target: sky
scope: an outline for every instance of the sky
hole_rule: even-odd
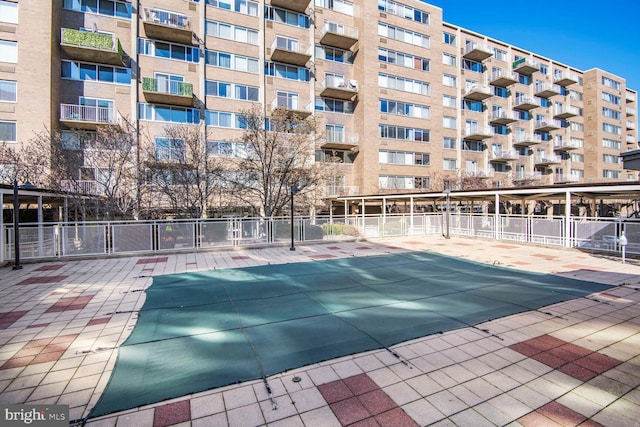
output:
[[[507,43],[584,71],[593,68],[599,68],[625,78],[628,87],[640,92],[640,0],[608,0],[604,1],[584,0],[535,0],[531,1],[513,0],[421,0],[442,8],[444,21]]]

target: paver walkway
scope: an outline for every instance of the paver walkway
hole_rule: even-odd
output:
[[[0,269],[0,403],[69,404],[71,419],[85,418],[106,385],[117,356],[117,348],[134,328],[137,310],[144,304],[144,289],[151,284],[152,275],[292,262],[308,262],[337,257],[366,256],[410,250],[425,250],[523,270],[557,274],[615,285],[608,291],[487,322],[477,326],[429,336],[393,346],[396,356],[383,349],[311,365],[268,378],[271,396],[261,380],[216,389],[87,421],[88,426],[312,426],[384,426],[449,425],[472,426],[510,425],[535,426],[577,425],[636,426],[640,417],[640,266],[634,259],[623,265],[615,258],[569,250],[454,237],[449,241],[437,235],[358,242],[340,242],[298,247],[294,253],[287,247],[110,259],[66,261],[25,265],[23,270]]]

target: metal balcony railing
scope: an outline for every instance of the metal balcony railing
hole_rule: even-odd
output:
[[[146,77],[144,77],[142,84],[143,91],[147,91],[170,95],[183,96],[189,97],[193,96],[193,86],[191,83]]]
[[[145,8],[143,16],[144,21],[151,23],[164,25],[180,29],[187,30],[191,29],[191,19],[185,15],[179,13],[171,12],[154,8]]]
[[[60,119],[64,121],[90,122],[104,124],[113,124],[117,123],[117,114],[115,109],[111,107],[102,107],[81,105],[65,104],[61,104]]]

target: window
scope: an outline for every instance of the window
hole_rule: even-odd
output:
[[[315,100],[315,110],[322,111],[338,113],[353,114],[354,107],[354,103],[351,101],[346,101],[317,97]]]
[[[428,59],[423,58],[399,52],[389,50],[379,47],[378,54],[379,61],[394,64],[405,67],[425,71],[429,71],[430,63]]]
[[[619,155],[603,154],[603,161],[604,163],[615,164],[619,164],[621,163]]]
[[[604,169],[603,172],[603,178],[618,179],[620,179],[621,175],[621,172],[616,170],[612,170]]]
[[[445,74],[443,74],[443,84],[446,86],[452,87],[456,87],[456,77],[451,75]]]
[[[325,127],[325,138],[327,142],[344,143],[346,135],[344,126],[340,125],[328,124]]]
[[[206,152],[208,156],[221,157],[230,157],[241,158],[246,157],[246,144],[241,142],[219,141],[206,141]]]
[[[496,59],[502,61],[507,61],[507,52],[503,50],[497,48],[493,48],[494,53],[493,56]]]
[[[621,88],[621,84],[620,82],[607,77],[602,76],[602,84],[605,86],[619,91]]]
[[[445,158],[444,160],[443,158],[443,169],[446,170],[456,170],[457,168],[457,160],[455,159],[449,159]]]
[[[584,163],[584,155],[579,153],[573,153],[573,151],[570,155],[570,158],[572,162]]]
[[[352,151],[336,150],[316,150],[315,155],[315,159],[317,162],[336,163],[349,164],[353,164],[355,159],[355,155]],[[334,182],[332,186],[342,187],[345,185]],[[344,182],[344,177],[339,177],[338,182]]]
[[[140,103],[138,106],[138,116],[139,120],[159,121],[164,122],[197,124],[200,120],[199,109],[175,107],[164,105],[159,105]]]
[[[430,157],[428,153],[419,153],[399,151],[393,151],[381,150],[379,153],[379,162],[382,164],[416,165],[421,165],[428,166],[430,162]]]
[[[265,74],[279,78],[298,81],[308,82],[310,79],[310,70],[306,68],[283,64],[271,62],[265,62]]]
[[[542,74],[546,75],[548,71],[548,66],[544,64],[540,64],[539,69],[539,70]]]
[[[456,108],[457,108],[457,98],[454,96],[447,95],[443,95],[443,106],[447,107]]]
[[[155,152],[156,160],[161,161],[169,161],[184,162],[185,158],[185,143],[183,139],[164,137],[155,137]]]
[[[378,9],[382,11],[424,24],[429,25],[429,13],[421,11],[409,6],[404,5],[391,0],[378,0]]]
[[[13,143],[17,142],[17,131],[16,133],[17,126],[16,122],[6,121],[0,121],[0,142],[6,142]]]
[[[246,124],[242,116],[242,115],[229,112],[207,110],[205,113],[205,122],[207,126],[242,129],[246,129]]]
[[[386,125],[379,125],[379,134],[380,138],[419,142],[430,142],[430,131],[427,129],[414,128]]]
[[[17,63],[18,61],[18,55],[17,42],[0,40],[0,62]]]
[[[619,105],[621,104],[621,97],[620,97],[606,92],[602,92],[602,98],[604,101]]]
[[[380,113],[396,114],[397,115],[427,119],[430,118],[430,106],[414,104],[391,100],[380,99],[379,104]]]
[[[582,101],[583,99],[583,94],[579,92],[573,90],[569,90],[569,95],[571,99]]]
[[[582,123],[576,122],[570,122],[570,129],[574,131],[578,131],[583,132],[584,130],[584,126]]]
[[[207,20],[205,23],[205,34],[215,37],[256,45],[259,45],[258,35],[258,31],[221,22]]]
[[[621,141],[618,141],[606,138],[603,138],[602,142],[604,148],[609,148],[619,150],[621,149]]]
[[[199,48],[188,46],[140,38],[138,48],[140,55],[152,56],[169,59],[197,63],[199,62]]]
[[[482,112],[484,109],[484,104],[480,101],[475,101],[463,99],[462,104],[462,109],[465,110],[477,112]]]
[[[265,19],[288,25],[294,26],[307,29],[310,25],[310,18],[306,15],[290,11],[269,6],[265,6]]]
[[[443,64],[452,66],[456,66],[457,64],[457,57],[454,55],[446,53],[443,53]]]
[[[473,61],[468,59],[463,59],[462,62],[462,68],[466,70],[470,70],[471,71],[481,73],[484,71],[483,66],[480,62]]]
[[[509,94],[508,90],[506,88],[490,86],[493,88],[493,92],[494,96],[497,96],[503,98],[507,98]]]
[[[428,95],[430,94],[430,87],[429,83],[395,76],[388,75],[380,73],[378,80],[379,87],[399,90],[417,94]]]
[[[259,71],[259,62],[257,58],[246,57],[229,53],[213,51],[208,50],[205,54],[205,63],[212,66],[257,74]]]
[[[480,152],[484,151],[485,147],[484,143],[479,141],[471,141],[463,140],[462,145],[462,150],[467,151],[473,151]]]
[[[447,32],[443,32],[443,43],[446,44],[454,46],[456,45],[456,35]]]
[[[243,85],[226,82],[211,81],[208,79],[205,83],[205,95],[221,97],[232,99],[252,101],[259,101],[259,88],[257,87]]]
[[[456,149],[457,147],[457,143],[456,138],[450,137],[444,137],[443,140],[443,148],[446,149]]]
[[[602,108],[602,113],[604,117],[620,120],[621,118],[621,113],[618,111],[605,107]]]
[[[443,127],[446,128],[452,129],[456,129],[457,125],[456,124],[456,119],[455,117],[443,116]]]
[[[379,22],[378,25],[378,35],[417,46],[429,48],[429,36],[411,31],[401,28],[392,26]]]
[[[609,133],[620,135],[621,135],[621,127],[607,123],[603,123],[603,131]]]
[[[10,81],[0,80],[0,102],[17,102],[17,83],[14,81]]]
[[[62,78],[75,80],[96,81],[108,83],[116,83],[129,85],[131,82],[131,73],[129,68],[114,67],[106,65],[100,65],[84,63],[73,61],[63,60],[61,65]]]
[[[379,176],[379,189],[428,189],[430,184],[429,181],[429,177],[396,176]]]
[[[571,177],[579,180],[584,179],[584,170],[576,169],[571,168]]]
[[[206,0],[206,4],[211,6],[252,16],[258,16],[258,3],[253,1],[245,0]]]
[[[16,3],[5,1],[0,1],[0,22],[4,22],[16,24],[18,23],[18,4]]]
[[[113,16],[121,18],[131,18],[131,4],[125,1],[107,0],[64,0],[63,8],[80,12],[100,14],[109,16]]]
[[[353,16],[353,3],[343,0],[315,0],[315,5],[324,8],[333,10],[335,11]]]
[[[324,59],[330,61],[349,64],[353,64],[355,58],[355,54],[353,52],[327,46],[316,45],[315,50],[315,54],[317,59]]]

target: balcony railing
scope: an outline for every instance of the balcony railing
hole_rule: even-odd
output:
[[[494,170],[471,169],[466,169],[464,174],[468,177],[485,178],[492,178],[496,175]]]
[[[542,178],[542,173],[538,171],[529,172],[520,170],[514,172],[514,175],[513,180],[516,181],[534,181],[541,180]]]
[[[636,95],[630,92],[626,92],[625,98],[627,103],[631,102],[635,102],[636,100]]]
[[[81,31],[67,28],[61,28],[61,45],[64,50],[69,56],[74,58],[97,63],[106,63],[114,65],[123,65],[124,57],[124,53],[119,39],[112,34],[107,34]]]
[[[491,123],[496,124],[505,125],[519,121],[519,116],[517,112],[511,111],[492,111]]]
[[[340,48],[346,50],[350,50],[358,40],[359,36],[358,28],[352,26],[331,22],[325,22],[321,30],[321,34],[320,43],[322,44]]]
[[[490,153],[490,161],[510,161],[519,159],[519,153],[515,150],[491,150]]]
[[[535,134],[529,134],[519,133],[515,135],[513,144],[521,146],[529,146],[543,143],[544,142],[541,135]]]
[[[540,98],[525,96],[521,96],[516,98],[514,104],[514,108],[522,110],[530,110],[541,106]]]
[[[464,52],[463,57],[474,61],[481,62],[490,57],[493,56],[493,49],[487,45],[470,41],[466,43]]]
[[[544,154],[546,155],[536,155],[535,160],[535,164],[540,165],[544,165],[559,164],[563,161],[562,160],[561,156],[554,155],[550,155]]]
[[[62,191],[70,192],[79,194],[92,195],[98,195],[96,196],[104,195],[105,189],[105,185],[93,180],[72,181],[66,180],[60,181],[60,186]]]
[[[312,55],[312,49],[311,45],[288,38],[277,36],[276,37],[271,45],[271,60],[273,61],[291,64],[300,66],[304,66],[308,62]]]
[[[555,83],[561,86],[566,86],[577,83],[579,80],[579,76],[576,74],[569,71],[563,71],[560,73],[554,74],[554,83]]]
[[[522,58],[512,63],[512,70],[521,74],[529,75],[537,71],[539,71],[540,67],[540,63],[536,61],[526,58]]]
[[[579,108],[578,108],[574,106],[568,106],[564,107],[556,107],[554,111],[554,118],[563,119],[571,118],[572,117],[579,116],[580,114]]]
[[[495,136],[495,133],[492,127],[488,126],[466,126],[464,133],[463,138],[467,140],[477,141],[481,141]]]
[[[191,83],[146,77],[142,79],[142,89],[148,102],[156,103],[173,104],[187,106],[191,106],[193,102],[193,87]]]
[[[104,124],[118,124],[118,115],[115,109],[111,107],[101,107],[81,105],[65,104],[60,104],[60,120],[67,123],[71,127],[85,129],[95,129],[97,125]]]
[[[566,151],[578,149],[582,147],[583,146],[579,143],[575,141],[561,141],[559,142],[555,142],[554,145],[554,150],[557,151]]]
[[[146,36],[150,38],[164,40],[175,41],[180,43],[189,44],[192,42],[193,32],[191,19],[187,16],[179,13],[153,8],[145,8],[142,15]]]
[[[633,143],[637,142],[636,139],[632,136],[634,135],[627,135],[626,140],[627,143]]]
[[[495,69],[492,73],[490,84],[494,86],[503,87],[507,87],[516,83],[520,80],[518,74],[512,71],[508,71],[501,69]]]
[[[351,186],[329,185],[325,185],[325,197],[338,197],[353,196],[359,194],[359,186]]]
[[[632,121],[627,120],[626,123],[626,128],[632,130],[636,128],[636,124]]]
[[[294,99],[286,96],[276,96],[273,100],[271,104],[271,109],[274,110],[280,108],[288,111],[292,115],[296,115],[305,118],[312,114],[313,110],[313,103],[309,103],[305,106],[300,106],[298,99]]]
[[[492,90],[489,85],[477,84],[472,84],[465,88],[463,96],[466,99],[477,101],[482,101],[489,98],[493,96]]]
[[[546,98],[557,95],[561,94],[561,86],[556,84],[546,83],[536,84],[535,91],[535,95],[539,97]]]
[[[343,78],[327,77],[321,84],[321,96],[324,97],[348,100],[352,100],[358,93],[358,80],[347,80]]]
[[[543,132],[547,132],[559,129],[562,127],[561,121],[554,119],[550,120],[540,120],[536,121],[535,126],[535,130]]]
[[[554,182],[557,183],[568,183],[579,182],[580,178],[576,176],[571,175],[555,174],[554,177]]]
[[[325,139],[321,146],[323,148],[332,149],[330,148],[341,149],[349,149],[357,146],[359,141],[359,134],[354,132],[334,131],[327,131],[325,135]]]
[[[626,113],[628,116],[632,116],[636,115],[636,109],[630,107],[626,107]]]

